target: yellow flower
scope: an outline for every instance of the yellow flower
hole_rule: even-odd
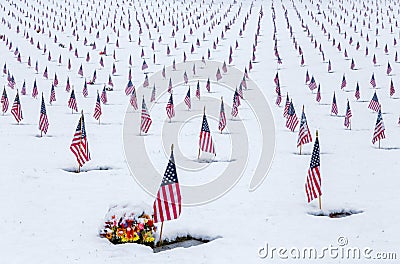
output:
[[[125,232],[125,229],[121,228],[118,228],[117,231],[117,235],[121,237],[124,236]]]
[[[145,240],[145,242],[153,242],[155,239],[152,237],[147,237]]]

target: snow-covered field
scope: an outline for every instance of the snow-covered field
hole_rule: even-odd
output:
[[[293,248],[338,246],[338,238],[344,237],[350,247],[372,248],[372,258],[383,252],[395,252],[400,259],[398,178],[400,142],[399,112],[400,66],[395,60],[400,33],[396,18],[400,11],[397,1],[322,2],[312,1],[185,1],[180,2],[135,0],[73,1],[31,1],[5,0],[0,3],[1,68],[4,64],[16,82],[14,90],[9,87],[6,73],[0,79],[0,87],[5,87],[10,103],[9,109],[0,119],[1,170],[0,183],[0,203],[1,263],[273,263],[281,261],[276,255],[259,258],[260,247]],[[114,204],[153,204],[154,197],[141,188],[132,175],[133,168],[129,166],[123,149],[136,147],[124,144],[124,126],[132,126],[138,138],[139,123],[124,124],[126,113],[139,120],[142,94],[144,95],[154,122],[146,138],[146,154],[138,152],[136,164],[140,167],[148,156],[160,180],[168,161],[170,143],[176,143],[180,152],[176,159],[179,179],[183,186],[202,184],[218,177],[230,163],[246,160],[247,164],[242,177],[232,189],[220,198],[200,206],[184,206],[179,219],[164,223],[163,237],[170,238],[187,234],[215,240],[205,244],[188,248],[177,248],[155,254],[151,248],[134,244],[114,245],[99,236],[99,229],[110,206]],[[296,147],[298,128],[292,133],[285,127],[286,119],[282,116],[287,91],[300,118],[303,104],[313,139],[318,128],[321,151],[322,207],[325,213],[347,209],[363,213],[337,219],[313,216],[319,211],[317,199],[308,205],[304,188],[313,144],[303,145],[302,156]],[[167,85],[151,82],[148,88],[142,88],[146,72],[150,78],[175,62],[181,66],[185,54],[188,62],[187,69],[190,79],[193,119],[187,120],[182,117],[188,115],[183,103],[188,86],[183,84],[183,79],[174,80],[174,99],[177,106],[174,122],[182,123],[175,142],[166,141],[160,136],[177,123],[169,124],[165,112],[168,96],[165,92]],[[270,104],[254,113],[260,117],[266,115],[271,107],[275,126],[275,155],[267,177],[255,191],[249,192],[249,185],[258,163],[268,164],[269,160],[260,160],[262,146],[260,133],[251,106],[265,100]],[[67,77],[75,90],[79,112],[84,111],[91,159],[79,174],[72,172],[78,167],[75,158],[69,149],[80,115],[67,107],[70,94],[65,91]],[[194,60],[199,73],[207,69],[207,61],[228,62],[230,46],[233,50],[232,61],[219,83],[212,82],[212,93],[207,95],[204,78],[201,84],[201,101],[195,97],[196,77],[191,73]],[[231,77],[241,80],[242,76],[228,76],[235,68],[241,71],[247,68],[250,78],[265,98],[252,98],[254,91],[244,91],[244,100],[234,121],[230,115],[234,87],[226,87]],[[203,108],[206,103],[210,127],[217,150],[216,162],[205,165],[196,161],[198,136]],[[371,143],[377,114],[367,107],[375,91],[381,103],[386,137],[379,145]],[[107,93],[108,102],[102,106],[101,124],[92,117],[98,91],[108,84],[110,75],[115,89]],[[24,120],[18,125],[10,111],[18,88],[19,93],[25,80],[27,93],[20,96]],[[139,110],[133,110],[125,93],[130,68],[138,94]],[[48,134],[41,138],[38,126],[42,91],[45,97],[49,124]],[[218,127],[219,96],[225,97],[228,133],[219,136]],[[306,70],[321,86],[321,103],[315,101],[316,91],[311,92],[305,82]],[[348,98],[353,113],[351,130],[345,129],[343,123]],[[274,78],[278,70],[283,102],[277,107]],[[59,83],[56,92],[56,101],[49,105],[50,90],[56,73]],[[325,256],[323,263],[351,263],[357,260]],[[235,144],[247,142],[248,155],[235,156]],[[85,98],[82,91],[85,82],[91,79],[96,69],[97,79],[94,85],[88,85],[89,95]],[[283,63],[278,65],[274,52],[274,13],[275,15],[277,47]],[[330,114],[332,98],[335,91],[339,113],[336,117]],[[153,105],[149,101],[153,83],[157,89],[157,102]],[[304,53],[304,66],[300,65],[301,57],[295,48],[293,36]],[[40,93],[36,99],[31,96],[35,79]],[[253,47],[259,19],[260,29],[253,58]],[[378,87],[374,90],[369,82],[373,73]],[[285,261],[308,263],[312,260],[294,259],[290,257]],[[391,79],[397,92],[391,97],[389,91]],[[179,157],[184,165],[197,166],[195,171],[181,167]],[[354,94],[358,81],[361,97],[358,101]],[[243,131],[242,141],[238,142],[234,131]],[[347,85],[342,91],[341,84],[345,73]],[[386,75],[388,61],[394,71]],[[141,70],[144,59],[149,67],[146,71]],[[294,36],[287,27],[285,11]],[[47,66],[49,79],[42,77]],[[355,63],[355,70],[350,69],[351,58]],[[329,59],[332,65],[332,72],[327,71]],[[106,47],[107,56],[98,54]],[[325,56],[325,62],[319,50],[320,44]],[[82,64],[83,77],[77,74]],[[102,57],[104,61],[104,68],[98,63]],[[236,130],[242,123],[246,129]],[[117,73],[111,74],[114,63]]]

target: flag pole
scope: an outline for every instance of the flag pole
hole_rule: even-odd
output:
[[[73,114],[73,108],[71,106],[71,114]],[[72,91],[74,91],[74,85],[72,85]]]
[[[321,195],[319,195],[318,199],[319,205],[319,209],[322,210],[322,206]],[[318,139],[318,134],[319,136],[318,130],[316,130],[316,139]]]
[[[5,112],[4,111],[4,109],[2,114],[4,117]],[[4,91],[5,89],[5,84],[4,86]],[[3,102],[2,106],[5,104]],[[2,108],[3,108],[4,107],[2,107]]]
[[[302,151],[302,145],[301,143],[299,151],[299,155],[301,155]],[[303,104],[302,112],[304,113],[304,106]]]
[[[140,124],[139,130],[139,134],[141,137],[141,126]],[[143,107],[144,95],[143,93],[142,102],[142,109]]]
[[[42,137],[42,130],[40,128],[40,137]],[[43,91],[42,93],[42,100],[43,98]]]
[[[160,237],[159,238],[158,245],[161,246],[162,244],[162,239],[161,241],[162,237],[162,234],[164,221],[162,221],[160,232]]]
[[[162,221],[160,232],[159,240],[158,245],[161,246],[162,244],[162,236],[164,221]],[[174,144],[171,144],[171,155],[172,155],[174,147]]]
[[[101,114],[99,117],[99,126],[100,124]],[[97,95],[99,95],[98,89],[97,91]],[[101,102],[100,105],[101,107]]]
[[[223,104],[223,97],[221,95],[221,104]],[[220,130],[221,135],[222,134],[222,130]]]
[[[199,145],[198,155],[198,159],[199,159],[201,152],[200,146]],[[205,107],[204,105],[203,113],[205,116]]]
[[[83,108],[81,111],[80,126],[81,130],[80,133],[81,131],[80,142],[80,146],[82,143],[82,137],[83,125],[82,127],[83,123]],[[80,173],[80,165],[78,161],[78,173]]]
[[[322,210],[321,196],[318,197],[319,205],[319,209]]]

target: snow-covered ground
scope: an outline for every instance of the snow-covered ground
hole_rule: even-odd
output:
[[[8,88],[7,75],[0,77],[0,88],[5,85],[10,103],[9,111],[0,117],[1,172],[0,181],[0,203],[1,263],[228,263],[252,263],[279,262],[279,257],[259,258],[259,249],[265,246],[293,248],[337,246],[339,236],[348,239],[348,246],[373,249],[371,255],[380,252],[396,252],[400,259],[398,178],[400,141],[399,112],[399,66],[395,59],[400,33],[396,18],[400,9],[397,2],[318,2],[325,15],[318,14],[317,1],[277,1],[273,4],[276,16],[276,35],[279,54],[284,64],[278,65],[274,54],[272,1],[193,1],[189,2],[104,0],[100,5],[95,1],[27,1],[5,0],[0,3],[0,35],[4,35],[8,42],[0,40],[0,67],[5,64],[16,81],[15,89]],[[195,96],[195,84],[191,84],[193,115],[200,115],[205,102],[215,102],[214,106],[207,106],[210,126],[218,152],[217,160],[203,170],[192,172],[179,167],[180,160],[176,159],[180,183],[188,185],[199,184],[215,179],[228,164],[238,158],[233,156],[234,137],[218,135],[217,122],[220,95],[225,97],[228,132],[237,126],[240,118],[248,129],[253,126],[249,101],[239,107],[239,120],[232,121],[230,115],[233,94],[224,86],[230,70],[249,68],[261,7],[263,12],[253,66],[249,76],[263,93],[271,108],[275,124],[275,155],[267,177],[257,190],[249,193],[249,183],[259,162],[260,152],[256,131],[241,135],[249,142],[248,166],[238,184],[218,200],[198,206],[183,207],[180,218],[164,224],[163,236],[171,238],[185,234],[216,239],[203,245],[164,251],[156,254],[148,247],[133,244],[113,245],[97,234],[111,204],[152,204],[154,198],[141,188],[132,175],[125,157],[123,136],[125,115],[133,112],[124,90],[128,81],[129,57],[132,56],[132,81],[139,88],[144,80],[142,50],[147,64],[149,77],[175,62],[182,63],[184,51],[188,61],[198,61],[199,72],[202,56],[207,62],[207,50],[211,52],[211,60],[228,63],[229,47],[233,47],[233,61],[220,84],[212,84],[213,94],[208,96],[202,81],[201,91],[205,98],[199,102]],[[324,212],[346,209],[364,212],[349,217],[337,219],[313,216],[318,210],[318,202],[307,203],[304,187],[313,144],[303,146],[303,155],[299,155],[296,147],[298,126],[294,134],[287,129],[282,115],[286,91],[292,100],[298,117],[304,104],[312,135],[318,128],[321,151],[322,205]],[[158,101],[153,105],[148,102],[152,84],[148,88],[138,89],[138,103],[144,93],[154,123],[146,139],[151,162],[160,179],[168,161],[168,145],[160,147],[161,129],[168,130],[165,108],[168,96],[161,93],[168,87],[157,87]],[[83,108],[92,160],[84,165],[82,174],[73,173],[77,165],[69,147],[80,116],[66,106],[70,93],[64,91],[68,76],[75,89],[79,111]],[[201,120],[198,116],[183,125],[175,143],[188,161],[196,159],[198,136]],[[380,149],[371,142],[377,114],[367,108],[374,92],[369,82],[374,72],[386,130],[386,139],[382,140]],[[101,125],[92,117],[98,90],[108,83],[110,74],[115,90],[108,92],[108,103],[102,107]],[[38,127],[41,91],[44,95],[50,124],[48,134],[41,139]],[[17,89],[21,89],[26,80],[27,95],[20,95],[24,120],[18,125],[10,111]],[[317,103],[305,82],[306,70],[321,84],[321,102]],[[174,80],[176,104],[182,104],[188,86],[183,84],[183,71],[181,80]],[[285,9],[296,40],[304,53],[305,66],[301,67],[299,52],[295,50],[285,17]],[[276,94],[273,80],[278,68],[283,99],[280,107],[275,105]],[[353,113],[351,130],[344,129],[343,124],[347,98]],[[60,81],[56,91],[57,101],[49,104],[50,89],[55,73]],[[89,96],[85,98],[82,93],[84,81],[92,78],[95,69],[97,73],[97,83],[88,86]],[[330,116],[332,93],[336,92],[339,116]],[[322,263],[351,263],[356,260],[326,257]],[[33,84],[36,79],[39,92],[37,100],[31,97]],[[326,61],[311,41],[311,35],[323,49]],[[361,98],[357,101],[353,95],[359,81]],[[397,91],[391,98],[389,88],[391,78]],[[343,92],[340,87],[344,73],[348,83]],[[394,70],[390,76],[385,73],[388,61]],[[350,70],[350,62],[353,57],[358,70]],[[185,110],[181,105],[177,110],[176,121]],[[221,34],[226,24],[232,24],[222,39]],[[85,38],[96,45],[96,49],[84,44]],[[14,54],[16,47],[21,55],[21,64]],[[332,73],[327,73],[328,59],[332,64]],[[177,21],[179,29],[173,38],[172,33]],[[44,33],[37,33],[34,26],[44,28]],[[82,63],[84,78],[77,74]],[[137,20],[141,22],[143,32],[140,36]],[[107,46],[107,56],[98,55]],[[47,66],[49,79],[42,77]],[[243,36],[238,35],[247,20]],[[376,66],[371,61],[375,53],[377,60]],[[266,111],[255,112],[259,116],[266,115]],[[131,124],[138,132],[140,124]],[[322,22],[330,36],[321,29]],[[111,75],[114,62],[117,72]],[[98,64],[103,56],[104,68]],[[309,28],[310,37],[301,23]],[[166,56],[167,45],[172,52]],[[27,66],[29,56],[33,67]],[[76,48],[78,52],[78,59],[73,55]],[[71,59],[71,71],[66,68]],[[34,71],[38,60],[39,72]],[[39,41],[42,50],[35,48]],[[336,47],[341,42],[341,53]],[[356,51],[357,40],[361,47]],[[85,61],[89,51],[90,61]],[[368,45],[369,55],[364,54]],[[349,58],[344,57],[345,48]],[[48,61],[49,50],[52,58]]]

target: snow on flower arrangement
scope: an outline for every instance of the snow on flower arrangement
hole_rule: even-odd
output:
[[[110,208],[106,216],[104,225],[100,230],[100,236],[108,239],[112,244],[131,243],[135,243],[142,244],[153,247],[154,244],[156,228],[154,224],[153,219],[150,215],[146,213],[149,210],[145,210],[143,206],[132,206],[128,205],[122,206],[115,205]]]

